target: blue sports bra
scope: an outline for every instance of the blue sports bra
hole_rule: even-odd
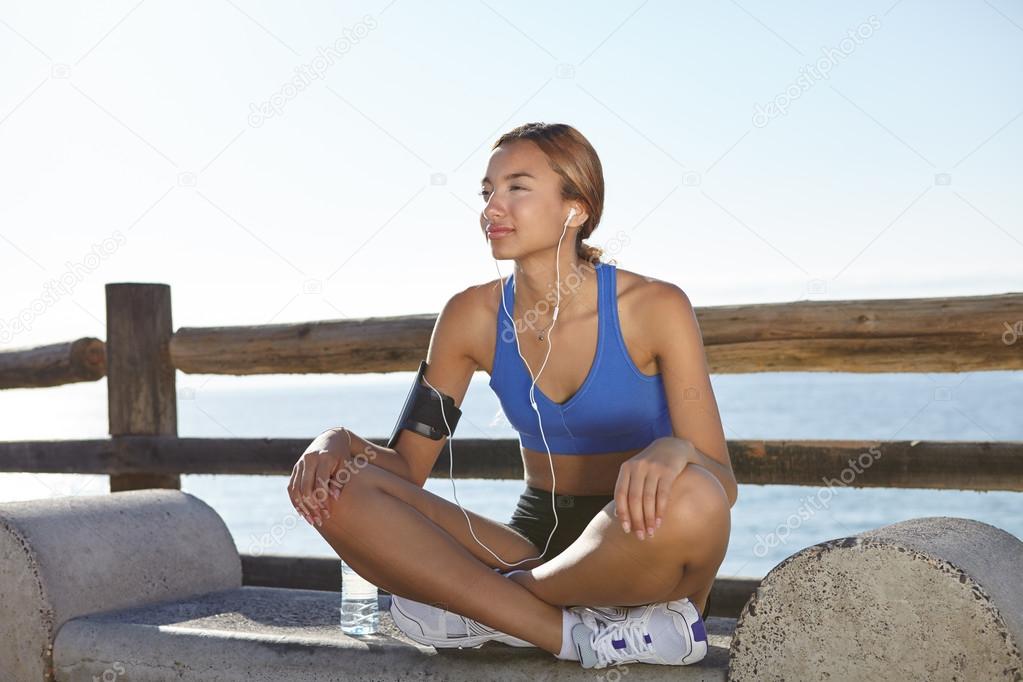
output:
[[[579,390],[564,403],[554,403],[535,385],[533,392],[542,421],[543,433],[552,454],[597,454],[645,447],[657,438],[672,435],[673,431],[661,374],[651,376],[643,374],[629,356],[620,328],[617,301],[616,265],[598,262],[595,266],[598,277],[598,336],[595,356],[589,372]],[[505,305],[499,304],[494,358],[489,385],[497,395],[508,420],[518,432],[521,446],[547,453],[536,415],[529,401],[532,378],[516,347],[514,327],[508,316],[514,309],[514,273],[504,284]]]

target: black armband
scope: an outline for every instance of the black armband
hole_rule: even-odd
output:
[[[461,414],[461,409],[455,405],[453,398],[425,384],[424,374],[428,363],[422,360],[413,383],[391,436],[387,444],[388,449],[394,447],[402,430],[409,430],[434,440],[452,436]]]

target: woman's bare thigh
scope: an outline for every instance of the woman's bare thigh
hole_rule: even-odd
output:
[[[459,506],[385,469],[369,463],[349,480],[346,485],[370,485],[407,503],[439,526],[488,566],[495,568],[509,569],[513,567],[501,562],[475,540],[473,534],[497,556],[518,569],[528,569],[543,563],[535,558],[541,553],[529,540],[507,525],[468,510],[463,511]]]

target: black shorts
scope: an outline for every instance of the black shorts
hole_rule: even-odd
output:
[[[562,552],[581,535],[589,523],[608,503],[614,499],[614,495],[573,495],[557,494],[553,503],[557,509],[557,526],[546,553],[543,557],[544,561],[549,560]],[[527,486],[518,501],[516,508],[508,525],[524,536],[537,547],[538,552],[543,550],[554,526],[555,520],[552,508],[551,492],[538,488]]]
[[[614,495],[574,495],[556,494],[554,502],[557,512],[557,525],[546,553],[542,555],[544,561],[550,560],[562,552],[579,537],[593,518],[610,502],[614,500]],[[527,486],[518,501],[508,526],[520,533],[536,546],[539,555],[547,542],[555,523],[550,491]],[[709,595],[702,616],[705,620],[709,613],[710,601]]]

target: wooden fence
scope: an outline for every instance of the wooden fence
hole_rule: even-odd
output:
[[[180,475],[201,473],[287,475],[311,439],[177,437],[175,372],[212,374],[415,372],[426,350],[437,315],[429,314],[254,326],[172,328],[170,286],[162,284],[116,283],[106,285],[106,341],[94,338],[0,352],[0,388],[45,387],[107,378],[109,439],[0,442],[0,472],[109,474],[111,491],[158,487],[180,489]],[[815,372],[955,372],[1023,369],[1023,292],[994,295],[943,298],[825,301],[696,308],[711,373],[786,371]],[[885,453],[850,486],[1023,491],[1023,442],[1015,441],[728,440],[735,475],[739,483],[821,485],[836,478],[852,458],[874,447]],[[336,560],[242,554],[246,584],[329,589],[337,588]],[[454,439],[462,455],[453,473],[458,478],[522,479],[524,475],[517,439]],[[758,581],[747,579],[719,580],[714,586],[714,615],[736,615]],[[447,450],[443,450],[432,475],[448,476]],[[368,439],[383,446],[387,436]]]

